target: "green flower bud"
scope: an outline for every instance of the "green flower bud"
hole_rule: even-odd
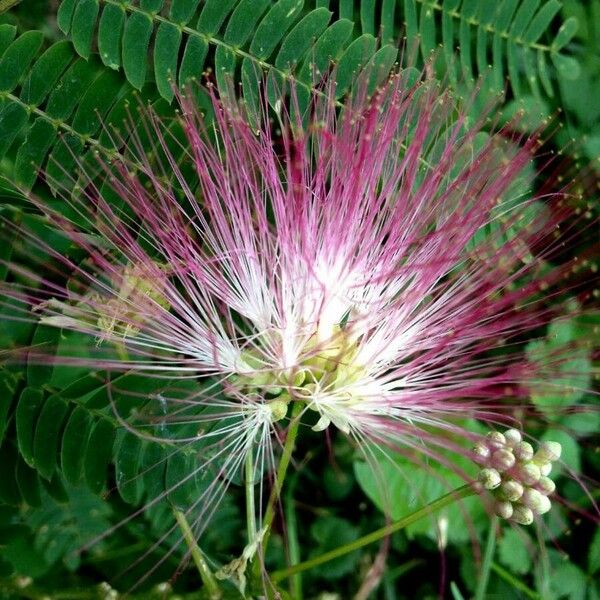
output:
[[[547,496],[553,493],[556,488],[555,483],[551,479],[546,476],[542,476],[536,485],[536,489],[537,489],[543,494]]]
[[[513,512],[511,520],[519,524],[524,525],[528,525],[532,523],[534,517],[533,513],[531,509],[521,504],[515,504],[513,507]]]
[[[479,464],[482,465],[486,465],[491,454],[490,450],[484,443],[480,442],[474,446],[472,450],[473,454],[473,461]]]
[[[523,485],[529,486],[534,485],[540,479],[541,475],[540,470],[538,466],[532,463],[526,463],[518,466],[517,471],[518,478]]]
[[[504,434],[506,441],[507,445],[511,448],[522,441],[522,437],[520,432],[516,429],[512,428],[505,431]]]
[[[507,501],[497,501],[494,506],[495,514],[504,519],[510,519],[513,514],[513,506],[511,502]]]
[[[498,487],[501,483],[501,477],[497,470],[490,468],[485,468],[480,471],[478,478],[479,482],[488,490],[492,490]]]
[[[552,469],[552,463],[549,462],[542,465],[539,465],[540,471],[542,475],[547,477],[550,473]]]
[[[304,369],[297,369],[299,370],[295,371],[291,385],[295,387],[300,387],[305,382],[308,371]]]
[[[267,405],[271,412],[271,421],[274,422],[280,421],[282,419],[286,416],[288,408],[288,404],[283,400],[277,399],[268,403]]]
[[[510,450],[506,449],[500,449],[495,451],[492,455],[490,463],[492,467],[493,467],[499,471],[503,472],[513,467],[516,461],[514,455]]]
[[[549,511],[551,507],[551,503],[548,497],[542,494],[537,489],[527,488],[525,491],[521,500],[523,504],[527,506],[532,510],[534,514],[540,515]]]
[[[536,464],[540,465],[549,462],[555,462],[561,457],[562,447],[560,443],[551,441],[545,441],[540,446],[533,459]]]
[[[513,450],[514,455],[516,459],[522,462],[527,462],[531,460],[534,455],[534,451],[532,445],[527,442],[523,441],[516,444]]]
[[[519,500],[523,494],[524,490],[523,485],[519,482],[515,480],[508,480],[502,483],[500,492],[502,497],[506,500],[513,502]]]
[[[506,444],[506,440],[503,434],[496,431],[492,431],[487,434],[487,445],[492,449],[498,449],[503,448]]]
[[[550,511],[551,509],[551,503],[550,499],[546,496],[542,495],[541,500],[537,508],[536,514],[541,515],[546,513]]]
[[[521,503],[530,508],[535,514],[537,511],[537,507],[540,505],[541,499],[545,497],[537,490],[533,488],[526,488],[520,501]]]

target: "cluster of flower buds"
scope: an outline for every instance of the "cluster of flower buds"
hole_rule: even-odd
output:
[[[473,450],[474,461],[481,466],[478,479],[482,486],[493,493],[495,500],[495,511],[498,516],[525,525],[532,524],[535,515],[540,515],[549,511],[552,506],[548,496],[554,492],[555,484],[549,477],[553,462],[557,461],[561,454],[561,444],[550,441],[542,442],[536,453],[530,443],[522,440],[521,433],[515,429],[509,429],[503,433],[495,431],[490,432],[485,440],[476,444]]]

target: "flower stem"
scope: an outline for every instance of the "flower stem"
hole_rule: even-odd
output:
[[[498,522],[498,519],[495,515],[491,520],[484,556],[481,570],[474,599],[475,600],[484,600],[487,588],[491,566],[495,550],[495,546]]]
[[[204,586],[206,589],[211,600],[217,600],[221,598],[222,594],[214,577],[203,556],[196,542],[195,537],[189,524],[183,512],[174,509],[174,514],[181,531],[190,551],[193,560],[199,573]]]
[[[532,590],[521,581],[515,577],[507,570],[496,563],[492,563],[491,568],[496,574],[525,595],[533,600],[541,600],[541,596],[536,592]]]
[[[254,465],[252,448],[250,448],[247,454],[245,462],[245,486],[246,508],[247,533],[248,539],[247,543],[251,544],[255,541],[257,532],[256,529],[256,514],[255,507],[254,484]]]
[[[263,556],[266,549],[270,533],[270,529],[275,515],[275,505],[280,496],[283,484],[295,445],[300,421],[299,414],[302,409],[302,404],[298,402],[294,402],[292,412],[291,421],[288,430],[286,439],[276,475],[273,488],[268,501],[263,524],[265,531],[262,543],[262,548]]]
[[[286,490],[284,503],[287,537],[289,541],[289,559],[291,565],[300,563],[300,547],[298,539],[298,526],[294,499],[299,473],[295,472],[291,478]],[[302,600],[303,596],[301,575],[298,573],[291,577],[290,582],[290,595],[296,600]]]
[[[339,547],[307,561],[298,564],[272,573],[271,578],[275,583],[298,573],[312,568],[354,551],[364,546],[368,545],[394,533],[448,505],[458,500],[476,493],[471,485],[467,484],[443,496],[420,509],[395,522],[383,527],[352,542]]]

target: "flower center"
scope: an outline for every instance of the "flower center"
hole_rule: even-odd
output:
[[[295,366],[288,368],[274,368],[259,356],[259,350],[243,351],[240,359],[241,369],[227,382],[226,391],[229,395],[257,396],[264,398],[271,409],[272,423],[286,417],[288,404],[292,401],[304,402],[310,409],[320,412],[322,417],[315,427],[323,429],[332,422],[342,429],[347,429],[346,425],[339,425],[344,421],[343,408],[360,402],[361,396],[356,393],[366,375],[365,368],[356,361],[358,350],[356,341],[347,329],[337,325],[331,336],[323,343],[317,334],[311,336],[300,353],[300,358]]]

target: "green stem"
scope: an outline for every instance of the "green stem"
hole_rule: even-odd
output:
[[[211,600],[217,600],[221,598],[222,594],[214,577],[203,556],[196,542],[195,537],[189,524],[183,512],[178,510],[174,510],[175,517],[190,551],[193,560],[195,564],[205,587]]]
[[[515,577],[508,571],[496,563],[492,563],[491,568],[496,574],[525,595],[533,600],[540,600],[541,596]]]
[[[294,498],[299,473],[295,472],[289,483],[286,491],[284,504],[285,508],[285,520],[287,533],[290,565],[294,565],[300,563],[300,547],[298,539],[298,526]],[[302,600],[303,596],[301,575],[298,573],[290,578],[290,596],[296,600]]]
[[[265,531],[262,543],[262,548],[263,556],[267,546],[270,533],[270,529],[275,515],[275,505],[279,498],[294,448],[300,422],[299,415],[302,409],[302,404],[299,402],[294,402],[292,412],[291,421],[289,426],[283,451],[277,471],[273,487],[268,501],[263,524]]]
[[[252,544],[256,539],[257,532],[256,527],[255,494],[254,496],[254,465],[252,448],[250,448],[247,454],[245,464],[245,485],[246,507],[247,534],[248,538],[247,545]]]
[[[344,555],[375,542],[404,528],[448,505],[458,500],[472,495],[476,491],[468,484],[443,496],[424,507],[397,521],[381,528],[354,541],[302,563],[274,572],[271,577],[272,581],[276,582]]]
[[[484,600],[487,588],[492,561],[494,556],[498,521],[498,517],[494,516],[491,521],[481,570],[475,595],[474,600]]]
[[[123,342],[116,342],[115,345],[118,357],[122,362],[129,362],[129,354]]]

